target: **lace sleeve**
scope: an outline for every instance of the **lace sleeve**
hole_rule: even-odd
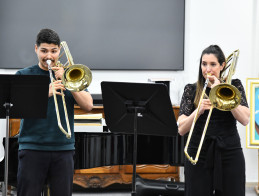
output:
[[[233,85],[240,91],[241,95],[241,101],[240,105],[248,107],[248,103],[247,103],[245,91],[243,86],[240,80],[239,79],[235,79],[233,80],[232,81],[232,85]]]
[[[183,114],[187,116],[189,116],[194,110],[194,103],[193,103],[194,101],[196,85],[194,84],[187,84],[184,89],[184,90],[181,101],[180,105],[179,116]]]

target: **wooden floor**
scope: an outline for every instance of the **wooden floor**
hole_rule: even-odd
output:
[[[127,192],[122,192],[124,193],[120,192],[119,193],[117,192],[109,192],[107,193],[73,193],[73,196],[131,196],[131,193],[129,192],[125,193]]]
[[[131,192],[129,191],[122,192],[120,191],[121,192],[115,191],[111,192],[98,192],[84,193],[86,192],[82,193],[78,192],[79,193],[73,193],[73,196],[131,196]],[[255,186],[258,184],[256,183],[247,183],[246,190],[246,196],[258,196],[256,192],[255,191]]]
[[[131,196],[131,192],[129,191],[124,192],[120,191],[113,191],[105,192],[99,191],[101,192],[94,191],[96,192],[77,192],[72,194],[72,196]],[[246,188],[246,196],[258,196],[255,191],[254,185],[248,185]],[[14,191],[12,191],[11,195],[14,196],[16,196],[16,192]],[[2,196],[1,190],[0,192],[0,196]]]
[[[131,193],[129,192],[127,193],[76,193],[72,195],[74,196],[131,196]],[[246,196],[258,196],[255,191],[254,188],[250,187],[246,189]]]

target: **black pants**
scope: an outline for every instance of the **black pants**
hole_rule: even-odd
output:
[[[26,150],[22,150],[18,152],[18,159],[19,161],[17,179],[18,182],[17,187],[17,196],[40,196],[43,188],[44,184],[48,182],[51,196],[71,196],[72,194],[73,179],[74,167],[74,162],[73,158],[74,154],[74,151],[42,151]]]
[[[185,196],[232,196],[230,195],[239,196],[245,196],[245,162],[243,153],[242,149],[237,149],[233,150],[227,150],[222,152],[222,191],[214,190],[213,185],[213,168],[206,168],[202,159],[198,161],[197,165],[192,165],[187,159],[185,162]]]

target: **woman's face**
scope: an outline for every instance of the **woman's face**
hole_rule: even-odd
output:
[[[216,76],[218,79],[220,76],[220,70],[221,72],[224,66],[221,66],[218,61],[217,57],[213,54],[204,54],[202,57],[201,68],[203,76],[206,80],[207,76],[207,74],[210,74]]]

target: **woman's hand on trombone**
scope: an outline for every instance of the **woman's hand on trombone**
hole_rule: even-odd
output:
[[[181,136],[185,135],[190,129],[192,125],[192,124],[197,112],[198,112],[197,117],[198,117],[203,114],[205,110],[209,110],[211,107],[212,106],[210,101],[207,95],[205,93],[203,100],[202,98],[200,106],[199,108],[199,112],[197,107],[196,110],[193,111],[191,115],[187,116],[183,114],[180,116],[179,117],[177,123],[178,121],[178,131]]]
[[[211,102],[208,96],[205,94],[203,99],[202,99],[200,107],[198,112],[198,116],[199,116],[204,113],[205,110],[210,110],[210,109],[212,106]],[[209,80],[209,84],[207,85],[211,88],[215,87],[216,85],[220,84],[220,80],[214,75],[209,75],[208,73],[207,77]],[[197,107],[196,111],[198,109]]]
[[[211,88],[212,88],[221,83],[219,79],[214,75],[207,75],[208,80],[209,78],[209,82],[208,86]]]
[[[203,114],[205,110],[210,110],[210,109],[212,106],[211,102],[209,98],[204,98],[201,102],[201,104],[198,112],[198,116],[199,116]],[[196,111],[198,109],[197,107]]]

